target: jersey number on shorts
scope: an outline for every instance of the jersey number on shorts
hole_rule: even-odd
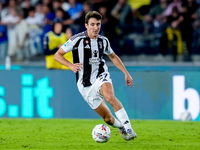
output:
[[[103,82],[108,80],[106,78],[108,74],[106,73],[107,74],[99,75],[100,80],[103,80]]]

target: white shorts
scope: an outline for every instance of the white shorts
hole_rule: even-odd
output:
[[[112,80],[110,78],[110,74],[107,72],[103,72],[105,73],[100,74],[98,78],[96,80],[91,86],[85,87],[81,84],[79,83],[77,84],[79,91],[83,97],[84,99],[89,105],[92,109],[96,109],[102,102],[103,101],[103,97],[100,93],[100,91],[99,91],[103,83],[107,83],[108,82],[112,84]]]

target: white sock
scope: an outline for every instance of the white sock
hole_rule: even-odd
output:
[[[129,127],[131,127],[131,124],[128,116],[124,108],[121,109],[115,112],[116,115],[119,120],[122,124],[123,125]]]
[[[121,122],[115,118],[114,125],[113,123],[112,127],[117,128],[121,128],[123,126]]]

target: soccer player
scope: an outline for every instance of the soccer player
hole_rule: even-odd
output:
[[[106,123],[114,127],[118,128],[119,132],[124,139],[128,141],[133,139],[137,137],[136,133],[133,130],[128,116],[123,106],[119,100],[115,96],[113,87],[109,72],[107,67],[103,58],[103,54],[106,54],[114,64],[117,67],[125,74],[126,85],[132,87],[133,83],[132,78],[128,72],[120,59],[113,51],[107,38],[103,36],[99,35],[99,33],[101,26],[101,21],[102,17],[101,14],[95,11],[91,11],[86,14],[85,19],[85,26],[87,30],[73,36],[55,53],[54,58],[55,60],[64,65],[69,67],[76,74],[77,84],[79,91],[85,100],[89,105],[93,109],[103,118]],[[74,63],[71,63],[62,56],[69,52],[72,51],[73,55],[73,59]],[[112,106],[117,118],[114,117],[105,102],[104,99]]]

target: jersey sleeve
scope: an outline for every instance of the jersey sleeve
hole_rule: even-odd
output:
[[[113,49],[111,48],[109,40],[106,38],[104,40],[104,48],[105,46],[104,54],[109,55],[113,53]]]
[[[72,51],[74,44],[74,42],[70,39],[60,47],[66,52],[66,53]]]

